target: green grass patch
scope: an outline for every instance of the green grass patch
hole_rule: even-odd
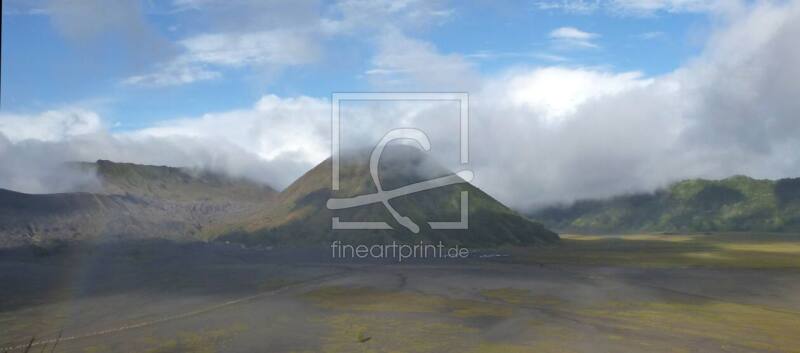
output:
[[[500,300],[509,304],[520,305],[539,306],[546,305],[544,306],[558,305],[563,303],[563,300],[557,297],[548,295],[534,295],[529,290],[513,288],[501,288],[497,289],[482,290],[481,294],[488,299],[495,300]]]
[[[329,327],[328,333],[322,340],[321,351],[329,353],[350,352],[468,352],[475,342],[469,337],[479,331],[461,324],[440,321],[432,319],[420,318],[378,316],[371,314],[360,314],[349,313],[328,316],[321,320]]]
[[[146,349],[142,352],[149,353],[163,353],[182,352],[211,353],[219,351],[223,342],[246,330],[246,326],[241,324],[237,324],[230,327],[223,328],[179,333],[176,337],[165,339],[149,339],[146,345],[150,347]]]
[[[800,317],[797,313],[783,312],[757,306],[722,302],[668,302],[627,302],[607,303],[599,307],[588,309],[583,312],[634,331],[661,332],[665,334],[688,339],[694,338],[717,341],[720,346],[729,345],[743,347],[757,351],[795,351],[800,345],[800,336],[797,331],[800,326]]]
[[[510,251],[515,260],[526,263],[553,264],[610,265],[648,267],[710,267],[715,268],[800,269],[800,237],[783,235],[753,234],[740,234],[704,235],[629,235],[607,236],[563,235],[560,245],[548,247],[530,248],[515,248]]]
[[[333,286],[316,289],[304,295],[316,304],[327,309],[348,311],[369,312],[418,313],[444,314],[459,318],[478,317],[506,317],[512,314],[511,309],[505,306],[467,299],[457,299],[441,296],[399,291],[386,291],[368,287],[354,287]]]

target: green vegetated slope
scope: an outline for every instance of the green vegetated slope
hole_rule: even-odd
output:
[[[550,207],[533,212],[529,216],[552,228],[567,231],[598,232],[667,231],[738,231],[793,232],[800,231],[800,179],[760,180],[742,176],[736,176],[721,180],[692,179],[675,183],[664,189],[651,193],[625,195],[603,200],[582,200],[568,206]]]
[[[477,188],[465,183],[396,198],[390,202],[402,214],[411,218],[422,227],[421,234],[416,235],[400,227],[380,203],[339,211],[327,210],[326,203],[331,196],[343,197],[372,193],[377,191],[369,176],[367,159],[353,156],[342,160],[342,193],[331,194],[330,159],[315,167],[281,193],[258,183],[200,170],[99,161],[92,163],[76,163],[71,166],[96,175],[98,182],[90,192],[33,195],[0,189],[0,247],[39,244],[65,240],[104,240],[150,238],[164,238],[178,240],[209,240],[216,239],[254,244],[283,244],[296,245],[321,244],[334,240],[365,242],[439,240],[449,244],[491,245],[508,244],[522,245],[556,241],[558,236],[504,206]],[[387,148],[381,164],[382,181],[386,190],[450,173],[414,148]],[[469,191],[469,230],[431,230],[425,221],[455,221],[460,218],[460,191]],[[331,220],[334,215],[345,221],[388,221],[396,230],[332,231]]]
[[[0,189],[0,246],[12,246],[45,243],[57,240],[91,240],[144,238],[203,239],[218,235],[275,201],[277,192],[266,186],[245,180],[197,170],[159,166],[148,166],[99,160],[95,163],[76,163],[70,166],[96,175],[98,184],[92,192],[86,192],[32,195]]]
[[[331,193],[331,159],[324,161],[301,177],[280,194],[276,206],[238,232],[229,235],[224,239],[250,243],[264,244],[327,243],[334,240],[363,243],[412,242],[424,241],[437,243],[488,246],[504,244],[526,245],[558,241],[558,235],[516,213],[479,189],[465,182],[399,197],[388,202],[402,215],[409,217],[420,226],[420,234],[414,234],[395,221],[381,203],[340,210],[329,210],[326,203],[330,197],[340,198],[375,193],[377,189],[370,176],[367,153],[360,152],[343,155],[340,167],[341,190]],[[402,146],[394,146],[385,150],[380,165],[380,178],[384,189],[389,190],[452,173],[416,149]],[[447,222],[460,220],[461,191],[468,192],[468,230],[432,230],[426,222]],[[387,222],[393,230],[332,230],[332,217],[339,217],[341,221]]]
[[[128,195],[148,198],[190,202],[195,201],[242,202],[261,202],[277,195],[276,191],[270,187],[241,178],[234,178],[221,174],[198,169],[143,165],[128,163],[118,163],[102,160],[95,163],[80,163],[81,167],[87,169],[94,169],[103,185],[103,194]]]

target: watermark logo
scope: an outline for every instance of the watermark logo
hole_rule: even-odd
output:
[[[385,191],[380,181],[379,168],[381,156],[387,144],[397,140],[410,140],[423,151],[428,152],[431,148],[431,141],[424,131],[417,128],[400,128],[388,131],[373,149],[369,161],[370,176],[377,190],[375,193],[347,198],[332,198],[327,201],[327,208],[334,210],[352,208],[380,202],[399,224],[416,234],[420,231],[419,225],[409,218],[400,214],[389,202],[394,198],[441,187],[471,181],[474,173],[465,169],[454,174],[420,182]],[[339,184],[341,128],[341,102],[349,100],[356,101],[457,101],[459,105],[459,118],[460,162],[463,166],[469,163],[468,146],[469,128],[468,95],[464,93],[334,93],[332,101],[332,190],[339,190]],[[427,222],[431,229],[468,229],[468,191],[460,191],[460,220],[452,222]],[[388,223],[363,220],[357,221],[343,221],[336,217],[332,217],[332,229],[393,229]]]
[[[355,245],[351,244],[345,244],[338,240],[331,243],[331,258],[336,259],[372,259],[376,260],[393,259],[400,263],[406,260],[414,259],[423,260],[458,259],[465,259],[470,257],[470,250],[461,246],[447,247],[440,241],[438,245],[432,244],[426,244],[422,242],[415,244],[399,244],[395,241],[390,244],[375,244],[370,246],[362,244]]]

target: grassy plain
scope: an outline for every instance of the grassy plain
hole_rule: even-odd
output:
[[[800,269],[800,235],[789,234],[713,233],[701,233],[699,234],[637,234],[615,235],[583,235],[571,234],[561,235],[561,244],[555,247],[522,248],[508,249],[515,261],[540,264],[593,265],[651,267],[697,267],[720,268],[765,269]]]
[[[34,334],[41,343],[64,331],[56,352],[468,352],[476,353],[511,352],[800,352],[800,241],[789,235],[751,234],[639,234],[612,236],[566,235],[558,246],[483,250],[480,255],[467,260],[399,264],[336,261],[308,254],[207,245],[130,249],[74,254],[71,259],[0,256],[0,273],[5,286],[0,291],[0,346],[24,346]],[[52,342],[33,346],[31,352],[50,349]]]

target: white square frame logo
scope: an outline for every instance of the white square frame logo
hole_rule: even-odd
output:
[[[467,92],[343,92],[332,94],[331,106],[332,128],[331,150],[332,159],[331,190],[336,191],[340,189],[341,123],[341,101],[454,101],[459,103],[459,129],[460,161],[461,165],[467,165],[469,161],[469,98]],[[434,188],[472,180],[472,172],[467,170],[453,175],[406,186],[385,192],[386,196],[382,201],[396,219],[414,233],[418,233],[419,229],[411,220],[398,214],[388,203],[388,199]],[[432,229],[468,229],[468,191],[460,191],[460,220],[455,222],[427,222]],[[337,217],[332,217],[332,229],[393,229],[387,222],[357,221],[342,221]],[[349,203],[342,203],[349,205],[338,207],[333,205],[332,201],[344,201],[331,198],[328,202],[328,208],[333,209],[355,207]],[[379,186],[379,193],[384,193],[382,192]],[[368,197],[373,195],[364,195]]]

